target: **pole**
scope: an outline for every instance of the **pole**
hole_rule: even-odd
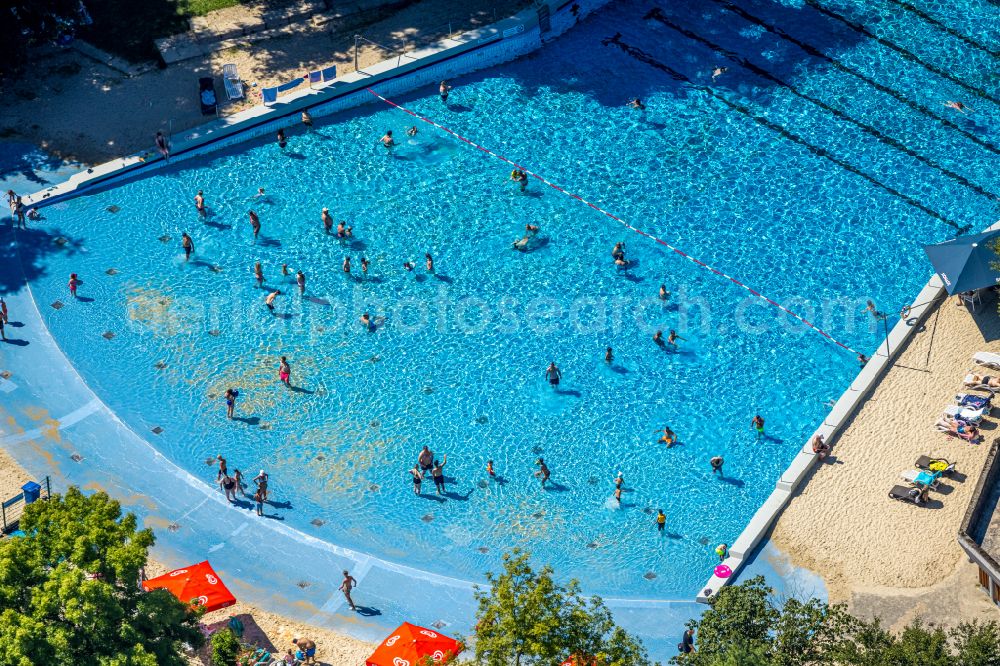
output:
[[[355,35],[354,60],[355,71],[358,71],[358,55],[359,43],[361,36],[358,34]]]

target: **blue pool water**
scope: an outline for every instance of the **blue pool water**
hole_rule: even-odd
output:
[[[98,395],[167,457],[211,485],[217,474],[206,462],[220,452],[249,478],[265,467],[277,504],[267,512],[310,534],[393,561],[476,581],[512,546],[525,547],[594,593],[664,599],[692,597],[712,570],[715,544],[735,538],[859,366],[853,356],[737,287],[535,180],[523,195],[507,180],[510,167],[426,125],[406,141],[412,118],[383,105],[333,117],[313,134],[292,132],[286,153],[269,139],[173,166],[148,177],[48,207],[40,230],[21,237],[22,257],[37,301],[57,341]],[[906,3],[970,39],[965,42],[915,12],[885,0],[794,5],[738,0],[738,8],[709,0],[694,3],[617,2],[528,58],[459,80],[447,107],[431,89],[398,101],[513,159],[790,307],[848,345],[871,354],[882,334],[861,312],[867,298],[894,314],[931,275],[919,246],[993,223],[1000,184],[989,165],[1000,143],[995,55],[998,18],[986,0],[962,2],[974,25],[951,5],[920,0]],[[416,498],[407,472],[424,443],[447,461],[448,493],[437,498],[429,478]],[[319,213],[324,206],[353,226],[356,239],[347,245],[323,234]],[[267,287],[283,291],[271,316],[252,276],[255,261],[262,262]],[[542,225],[537,250],[520,254],[510,248],[527,223]],[[677,353],[664,352],[650,340],[655,329],[676,329],[684,338]],[[634,265],[627,273],[613,267],[610,248],[622,240]],[[239,388],[238,420],[227,422],[222,396],[228,387]],[[279,270],[283,263],[308,275],[306,299]],[[294,391],[279,385],[276,365],[283,354],[292,364]],[[551,467],[554,483],[543,491],[533,473],[539,456]],[[83,300],[71,303],[65,285],[70,271],[81,275]],[[559,392],[547,386],[542,372],[551,360],[563,370]],[[668,424],[683,444],[667,450],[652,433]],[[768,437],[757,442],[748,423],[756,412],[766,418]],[[390,127],[403,145],[389,155],[376,141]],[[212,215],[202,223],[191,200],[202,189]],[[246,212],[257,210],[264,229],[254,243]],[[179,241],[185,230],[198,250],[186,264]],[[627,487],[620,509],[611,498],[619,470]],[[356,321],[369,310],[381,324],[369,334]],[[942,105],[956,99],[976,110],[967,117]],[[725,456],[724,478],[711,475],[711,456]],[[356,279],[361,255],[372,261],[368,278]],[[666,534],[655,531],[655,511],[668,515]],[[673,293],[666,307],[655,297],[661,282]],[[624,107],[633,95],[644,99],[645,112]],[[425,251],[435,257],[436,275],[423,270]],[[486,479],[488,458],[504,482]],[[345,254],[353,258],[352,277],[340,270]],[[729,67],[713,84],[710,72]]]

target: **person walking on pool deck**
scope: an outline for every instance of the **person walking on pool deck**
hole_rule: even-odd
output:
[[[722,469],[724,462],[724,458],[720,456],[716,456],[710,459],[710,464],[712,468],[714,474],[718,473],[722,477]]]
[[[765,423],[763,418],[759,415],[755,415],[751,423],[751,427],[755,429],[756,433],[756,439],[759,440],[764,436],[764,427]]]
[[[351,610],[356,611],[357,609],[351,597],[351,592],[357,585],[357,581],[349,574],[348,570],[344,570],[343,575],[344,577],[339,589],[343,592],[345,598],[350,606]]]
[[[296,638],[292,640],[293,645],[295,645],[301,656],[299,657],[303,664],[317,664],[315,657],[317,648],[315,642],[309,639],[300,638]]]
[[[166,161],[169,161],[170,153],[169,145],[166,138],[161,131],[157,131],[155,138],[155,144],[158,150],[163,156]]]
[[[291,386],[290,381],[290,365],[285,356],[280,357],[279,372],[279,378],[282,383],[289,387]]]
[[[193,242],[191,238],[186,232],[182,232],[182,247],[184,251],[185,255],[185,262],[189,261],[190,257],[194,250],[194,246]]]
[[[445,478],[443,474],[443,468],[447,461],[447,454],[444,454],[442,462],[436,461],[431,471],[437,494],[443,494],[445,491]]]
[[[238,390],[234,388],[228,388],[225,394],[225,398],[227,409],[227,416],[230,420],[233,418],[236,400],[239,394]]]
[[[539,458],[536,462],[536,465],[539,466],[539,470],[535,474],[536,477],[540,479],[542,488],[545,488],[545,484],[550,478],[550,471],[543,458]]]
[[[550,364],[546,370],[545,373],[546,378],[552,387],[554,388],[559,385],[561,378],[561,373],[554,362],[550,362]]]

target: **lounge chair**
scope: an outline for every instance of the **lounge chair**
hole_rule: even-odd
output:
[[[337,74],[337,70],[335,65],[321,70],[321,73],[323,82],[327,82],[336,80]]]
[[[258,647],[247,659],[246,663],[250,666],[271,666],[273,659],[271,653],[263,648]]]
[[[970,407],[974,409],[985,409],[986,413],[990,412],[993,394],[991,393],[987,396],[978,395],[966,393],[960,393],[955,396],[955,400],[956,404],[966,407]]]
[[[973,361],[977,364],[1000,370],[1000,353],[988,352],[978,352],[973,355]]]
[[[237,68],[235,64],[227,64],[223,66],[223,78],[226,92],[229,100],[231,101],[244,98],[243,84],[238,74]]]
[[[930,472],[924,470],[912,469],[903,471],[900,476],[905,481],[919,487],[927,487],[931,489],[936,489],[942,473],[940,471]]]
[[[949,405],[944,408],[943,412],[943,416],[968,423],[979,424],[982,420],[987,410],[984,408],[976,409],[959,405]]]
[[[926,506],[926,489],[922,489],[900,485],[896,485],[889,491],[888,496],[892,499],[921,506]]]
[[[993,393],[1000,390],[1000,387],[994,387],[989,385],[989,380],[993,377],[989,376],[982,376],[980,380],[976,382],[974,373],[971,373],[966,375],[963,381],[964,387],[968,389],[986,391]]]
[[[922,454],[913,465],[919,469],[930,471],[939,471],[945,476],[949,476],[955,472],[955,464],[951,463],[947,460],[942,458],[933,458]]]
[[[199,79],[199,98],[202,115],[215,115],[217,112],[217,100],[214,88],[214,80],[209,77],[204,77]]]

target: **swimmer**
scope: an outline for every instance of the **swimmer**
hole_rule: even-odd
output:
[[[260,221],[258,215],[251,209],[248,214],[253,231],[254,239],[256,240],[259,234],[261,227]]]
[[[186,232],[182,232],[182,247],[185,253],[185,261],[188,261],[191,255],[194,251],[194,245],[192,239]]]
[[[606,347],[605,362],[611,364],[614,359],[612,347]]]
[[[413,484],[414,494],[418,496],[422,493],[420,490],[423,477],[422,473],[416,464],[410,471],[412,476]]]
[[[266,198],[265,190],[263,187],[259,187],[257,192],[254,196],[255,199],[259,199]]]
[[[663,333],[662,330],[657,330],[654,334],[653,341],[662,348],[665,344],[663,337]]]
[[[862,368],[867,364],[870,359],[869,357],[861,353],[858,353],[857,360]]]
[[[554,362],[551,361],[545,372],[545,377],[553,388],[557,387],[561,380],[561,373]]]
[[[363,256],[360,260],[362,271],[363,274],[366,275],[368,271],[369,261],[364,257]]]
[[[380,140],[382,144],[385,148],[390,149],[397,145],[394,140],[392,134],[392,130],[387,130],[384,136]]]
[[[678,335],[674,330],[670,330],[667,340],[667,343],[677,348],[677,340],[686,341],[686,339]]]
[[[718,67],[713,70],[712,75],[712,81],[714,82],[718,77],[722,75],[728,71],[728,67]]]
[[[408,271],[413,271],[415,267],[415,266],[412,261],[407,261],[403,263],[403,268]]]
[[[350,275],[351,269],[351,264],[349,256],[345,256],[342,266],[342,271]]]
[[[629,263],[624,257],[619,257],[614,260],[615,265],[619,267],[626,267],[630,264]]]
[[[654,431],[654,434],[663,433],[658,441],[666,444],[667,448],[671,448],[676,442],[676,435],[667,425],[663,429]]]
[[[434,262],[432,257],[429,253],[425,253],[426,269],[428,273],[434,273]]]
[[[537,234],[540,230],[540,225],[525,224],[525,231],[529,234]]]
[[[76,273],[72,273],[69,279],[68,284],[69,289],[71,294],[73,298],[77,298],[77,288],[81,282],[78,278]]]
[[[313,121],[311,115],[306,111],[301,112],[301,121],[309,130],[313,130]]]
[[[346,222],[342,220],[338,223],[337,227],[337,231],[336,233],[337,237],[343,239],[346,235]]]
[[[866,309],[862,310],[862,314],[866,313],[870,313],[877,317],[878,313],[875,304],[870,300],[866,300]]]
[[[329,235],[331,231],[333,224],[332,216],[330,216],[328,208],[324,207],[321,213],[321,217],[325,233]]]
[[[281,382],[290,387],[290,365],[285,356],[280,356],[279,373],[279,378]]]
[[[619,471],[614,481],[616,489],[622,489],[624,481],[623,476],[623,472]]]
[[[26,215],[27,219],[36,221],[41,219],[41,215],[36,208],[32,208],[27,210]]]
[[[287,264],[282,264],[281,271],[282,276],[286,277],[290,275],[290,272],[288,268]]]
[[[617,242],[613,248],[611,257],[616,260],[625,258],[624,250],[624,242]]]
[[[516,250],[523,252],[527,251],[530,240],[530,236],[526,235],[521,238],[514,241],[512,247]]]
[[[287,146],[287,140],[283,129],[279,129],[277,133],[277,141],[280,148],[283,149]]]
[[[273,315],[274,313],[274,303],[277,297],[281,294],[280,290],[275,290],[267,295],[265,299],[265,305]]]
[[[719,559],[720,563],[724,561],[728,554],[728,544],[723,543],[716,547],[715,552]]]
[[[764,429],[765,423],[763,418],[759,415],[755,415],[751,423],[751,427],[755,429],[756,433],[756,439],[759,440],[764,436]]]
[[[360,318],[360,323],[364,326],[367,331],[371,332],[375,330],[375,325],[372,319],[370,314],[366,312]]]
[[[442,461],[435,461],[434,466],[431,471],[433,481],[434,481],[437,494],[443,494],[445,491],[445,478],[443,474],[443,468],[446,464],[447,460],[447,453],[443,457]]]
[[[439,85],[439,92],[441,99],[443,103],[447,103],[448,97],[452,87],[448,84],[446,80],[442,80]]]
[[[520,187],[520,191],[525,192],[528,182],[528,178],[527,174],[523,169],[515,168],[510,175],[510,180],[519,183]]]
[[[492,460],[488,460],[486,467],[488,475],[492,478],[495,478],[496,476]]]
[[[720,456],[716,456],[710,459],[710,464],[712,468],[714,474],[718,473],[718,474],[722,475],[722,469],[724,462],[724,458]]]
[[[658,296],[661,301],[668,301],[671,295],[671,292],[667,291],[665,285],[661,283],[659,290]]]
[[[661,532],[665,530],[666,517],[662,509],[658,509],[657,517],[656,518],[657,530]]]
[[[418,128],[415,126],[411,126],[406,132],[407,136],[412,137],[416,136],[418,132]]]
[[[418,456],[418,460],[417,462],[421,470],[425,472],[430,470],[433,465],[434,455],[427,445],[424,445]]]
[[[947,101],[942,104],[949,108],[951,108],[963,113],[971,112],[972,110],[961,102],[955,101]]]
[[[628,106],[634,109],[643,110],[646,108],[642,102],[640,98],[637,97],[632,99],[628,102]]]
[[[207,216],[207,211],[205,207],[203,192],[202,190],[199,190],[194,198],[195,205],[199,215],[203,218]]]
[[[540,479],[542,488],[544,488],[546,483],[550,478],[550,471],[543,459],[544,458],[540,458],[536,461],[536,465],[539,466],[539,470],[535,474],[536,477]]]
[[[296,274],[296,281],[300,291],[300,295],[304,294],[305,289],[306,285],[306,277],[303,271],[299,270]]]
[[[263,288],[264,277],[261,264],[259,261],[255,263],[254,270],[254,274],[259,288]]]
[[[228,388],[225,394],[225,398],[227,409],[227,416],[229,419],[233,419],[235,404],[236,400],[239,394],[238,390],[232,388]]]

